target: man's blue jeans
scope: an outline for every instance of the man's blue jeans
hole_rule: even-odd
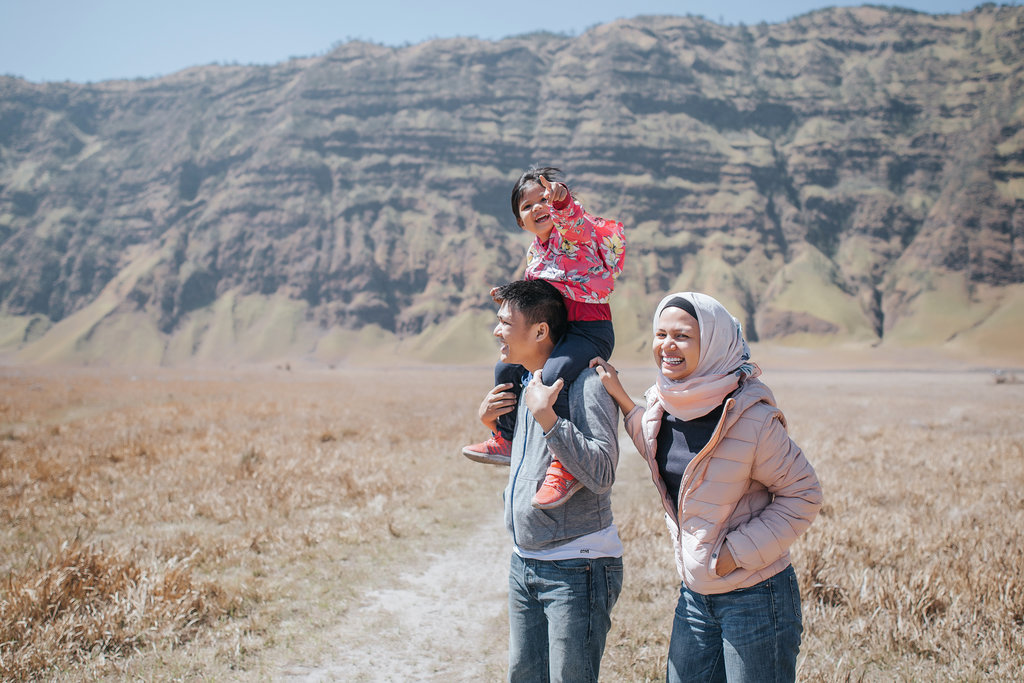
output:
[[[795,680],[796,662],[803,630],[798,583],[793,567],[789,566],[774,576],[753,586],[722,594],[704,595],[690,591],[683,584],[675,614],[669,650],[667,681],[673,683],[686,681],[715,682],[749,682],[768,683]]]
[[[597,681],[607,634],[611,623],[610,614],[622,588],[623,569],[622,558],[573,559],[554,561],[524,559],[513,553],[510,565],[509,584],[509,615],[510,625],[509,680],[516,682],[553,682]]]

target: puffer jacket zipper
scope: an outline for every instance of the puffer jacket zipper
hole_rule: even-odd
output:
[[[698,464],[703,464],[700,480],[692,489],[696,490],[703,481],[710,463],[710,454],[721,440],[724,430],[724,426],[727,415],[736,402],[734,398],[728,398],[724,405],[722,415],[716,428],[708,442],[688,465],[680,483],[676,514],[676,524],[678,529],[680,518],[687,492],[690,488],[690,483],[694,478]]]

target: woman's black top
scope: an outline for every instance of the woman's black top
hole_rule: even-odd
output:
[[[662,478],[666,485],[671,500],[678,502],[679,488],[684,471],[693,458],[707,445],[722,415],[724,403],[720,405],[704,416],[685,421],[666,413],[662,416],[662,423],[657,438],[656,461]]]

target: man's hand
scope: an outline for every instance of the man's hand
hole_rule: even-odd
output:
[[[516,402],[516,397],[514,393],[508,391],[513,385],[508,383],[495,386],[485,397],[478,410],[478,416],[483,424],[493,432],[497,432],[497,418],[514,410]]]
[[[562,378],[557,379],[553,386],[547,387],[542,380],[542,370],[538,369],[533,375],[531,381],[524,390],[523,399],[527,407],[545,432],[549,431],[555,424],[558,418],[553,408],[559,392],[565,384]]]
[[[568,189],[563,183],[552,183],[545,177],[541,175],[538,180],[544,189],[546,195],[551,203],[562,202],[568,194]]]

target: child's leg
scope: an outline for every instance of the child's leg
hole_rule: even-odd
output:
[[[589,364],[592,358],[599,356],[609,361],[614,345],[614,330],[610,321],[579,321],[570,323],[567,333],[556,345],[544,366],[542,375],[544,384],[551,386],[559,377],[564,380],[565,386],[558,396],[554,408],[557,415],[566,419],[570,419],[568,407],[568,387]]]
[[[512,384],[512,388],[505,390],[514,394],[516,398],[516,408],[497,419],[498,431],[502,437],[511,442],[516,424],[518,403],[522,388],[521,381],[525,372],[524,366],[499,362],[494,367],[494,386],[507,383]]]
[[[568,332],[555,347],[544,367],[542,377],[545,384],[551,386],[559,377],[564,380],[565,386],[556,399],[554,410],[559,417],[569,420],[568,387],[589,364],[596,355],[608,360],[614,347],[614,333],[611,321],[579,321],[570,323]],[[533,506],[540,509],[549,509],[560,506],[582,487],[582,483],[554,457],[544,479],[533,500]]]
[[[494,378],[495,386],[502,384],[511,384],[511,388],[506,390],[515,395],[517,404],[510,413],[500,416],[496,420],[498,433],[480,443],[472,444],[462,449],[463,455],[474,461],[488,464],[509,465],[511,460],[511,443],[515,427],[518,404],[518,400],[522,390],[521,380],[525,371],[523,366],[499,363],[495,365]]]

